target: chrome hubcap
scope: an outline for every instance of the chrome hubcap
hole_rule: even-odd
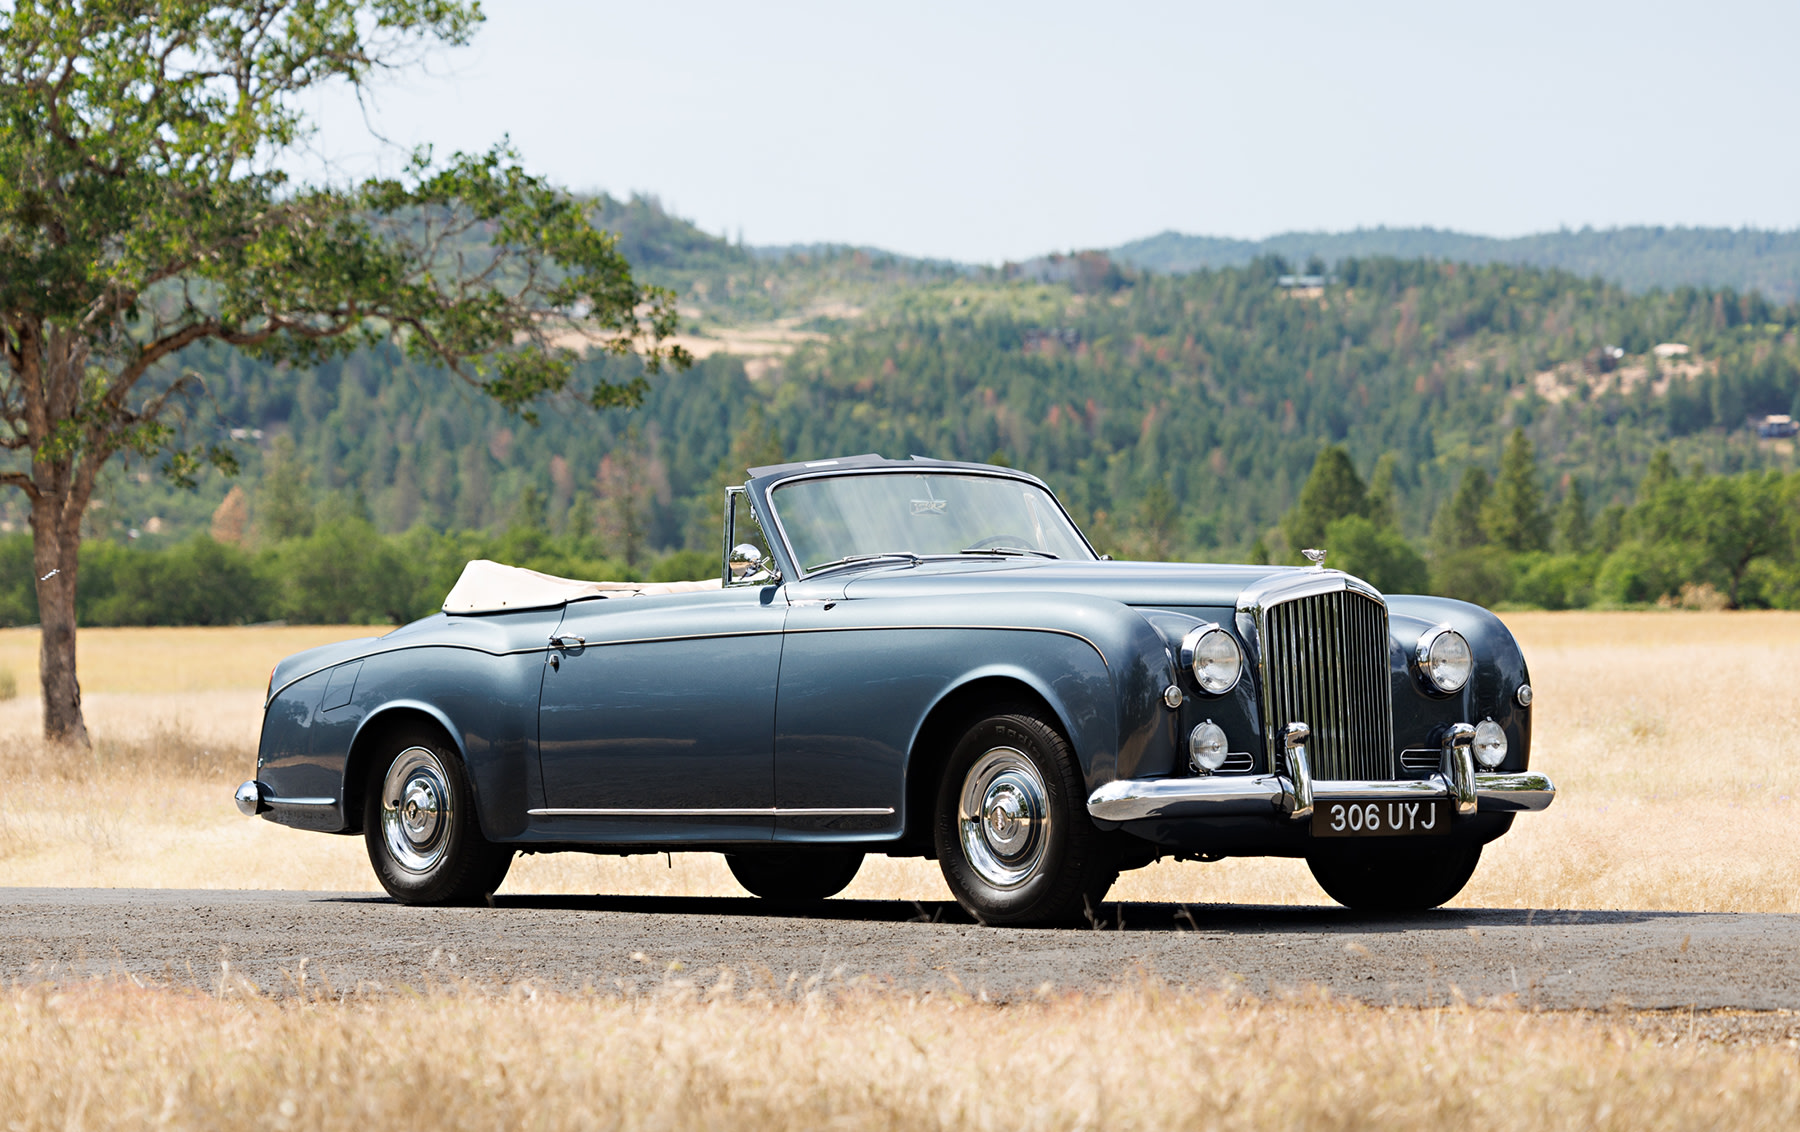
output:
[[[1036,874],[1047,846],[1051,824],[1047,794],[1037,768],[1023,752],[1009,747],[995,747],[978,758],[965,777],[959,800],[959,828],[964,854],[974,871],[987,883],[1002,890],[1018,887]]]
[[[435,753],[420,746],[404,750],[395,760],[384,779],[381,816],[384,842],[391,857],[401,868],[414,873],[427,873],[441,863],[448,850],[450,827],[453,813],[452,798],[444,765]]]

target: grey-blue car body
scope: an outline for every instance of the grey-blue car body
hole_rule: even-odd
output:
[[[402,743],[422,744],[461,766],[418,796],[448,813],[459,775],[469,833],[500,853],[713,851],[791,871],[870,853],[938,857],[959,845],[946,771],[972,721],[1001,710],[1026,721],[1024,739],[988,740],[997,751],[1053,746],[1079,781],[1079,799],[1026,759],[963,812],[966,848],[1004,858],[1024,837],[1079,838],[1106,876],[1168,856],[1208,859],[1238,855],[1305,856],[1330,893],[1354,907],[1431,907],[1468,878],[1408,884],[1404,875],[1453,846],[1473,860],[1523,812],[1548,806],[1555,788],[1530,770],[1531,694],[1526,661],[1509,630],[1487,609],[1442,597],[1381,594],[1355,577],[1327,568],[1052,559],[1045,553],[886,554],[818,569],[798,559],[774,500],[778,488],[812,478],[884,475],[986,477],[1049,493],[1041,482],[1016,470],[951,462],[863,457],[757,469],[727,497],[721,584],[709,591],[591,596],[528,608],[432,615],[386,634],[315,648],[280,661],[270,678],[255,779],[239,790],[240,807],[284,825],[327,833],[367,835],[382,766]],[[1222,630],[1241,653],[1241,677],[1216,695],[1202,686],[1187,653],[1204,631]],[[1446,632],[1466,643],[1466,679],[1451,692],[1433,684],[1422,649]],[[1000,922],[1068,919],[1073,896],[1024,907],[964,898],[978,918]],[[1195,761],[1202,725],[1223,731],[1224,761],[1213,768]],[[752,573],[730,561],[745,532],[768,533]]]

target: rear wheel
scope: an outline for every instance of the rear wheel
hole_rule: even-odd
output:
[[[498,888],[509,868],[514,851],[489,842],[481,835],[473,807],[473,793],[461,761],[440,735],[409,731],[390,740],[381,756],[374,760],[364,794],[364,836],[371,862],[384,889],[394,898],[408,904],[464,904],[478,902]]]
[[[1055,727],[1033,710],[1003,709],[970,725],[952,753],[938,796],[934,834],[941,871],[958,902],[982,923],[1016,925],[1079,923],[1095,913],[1117,875],[1117,862],[1107,843],[1086,812],[1083,781],[1070,746]]]
[[[781,906],[800,906],[824,900],[842,891],[858,872],[864,856],[860,851],[816,850],[724,855],[728,866],[738,883],[754,895]]]
[[[1436,907],[1455,897],[1468,882],[1480,859],[1481,845],[1459,846],[1359,846],[1327,856],[1308,857],[1308,865],[1318,884],[1337,902],[1356,911],[1383,912],[1420,911]]]

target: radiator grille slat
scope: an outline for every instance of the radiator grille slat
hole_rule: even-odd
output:
[[[1313,733],[1308,747],[1314,778],[1384,780],[1395,778],[1387,617],[1383,602],[1346,589],[1292,599],[1264,608],[1259,625],[1263,641],[1264,713],[1271,765],[1279,766],[1284,727],[1291,722],[1306,722]]]

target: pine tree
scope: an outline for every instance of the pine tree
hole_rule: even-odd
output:
[[[255,528],[260,542],[275,543],[311,535],[314,523],[314,503],[309,481],[309,468],[298,459],[295,443],[290,436],[277,437],[266,460],[255,502]]]
[[[1555,521],[1557,546],[1562,552],[1570,554],[1582,554],[1588,550],[1592,540],[1592,534],[1585,495],[1578,480],[1572,480],[1568,492],[1558,510]]]
[[[1662,487],[1669,482],[1679,478],[1671,453],[1666,449],[1660,449],[1653,456],[1644,476],[1640,481],[1638,489],[1638,498],[1640,502],[1648,500]]]
[[[1369,504],[1366,487],[1356,472],[1346,449],[1333,444],[1321,451],[1293,509],[1284,517],[1282,528],[1294,558],[1301,549],[1324,547],[1326,530],[1331,522],[1350,515],[1366,516]]]
[[[1482,519],[1493,492],[1492,482],[1486,471],[1479,467],[1471,467],[1466,470],[1455,494],[1440,507],[1433,521],[1432,538],[1437,554],[1446,555],[1487,545],[1488,537]]]
[[[1522,428],[1515,428],[1503,449],[1500,474],[1493,495],[1484,512],[1484,528],[1491,541],[1512,552],[1540,551],[1547,548],[1549,531],[1542,505],[1543,493],[1538,481],[1534,450]]]
[[[1394,453],[1388,451],[1379,458],[1372,473],[1367,493],[1366,515],[1378,529],[1392,530],[1397,528],[1395,509],[1396,488],[1394,483],[1397,459]]]

